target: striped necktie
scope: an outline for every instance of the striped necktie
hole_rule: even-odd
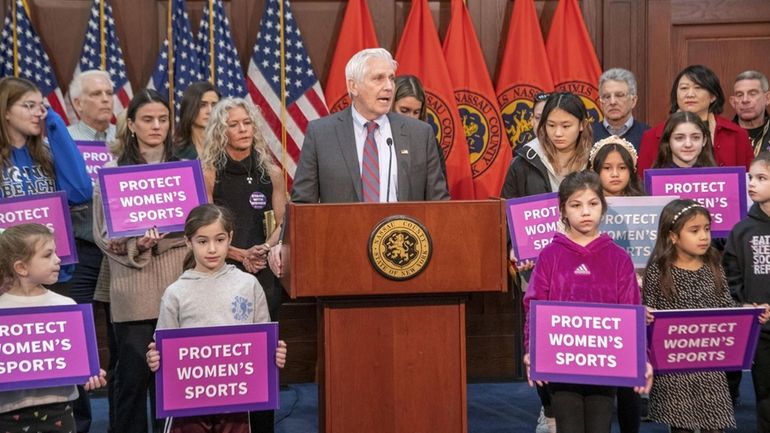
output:
[[[364,125],[367,130],[367,136],[364,144],[362,177],[363,195],[364,202],[379,202],[380,190],[380,177],[378,151],[374,135],[378,127],[377,123],[373,121],[369,121]]]

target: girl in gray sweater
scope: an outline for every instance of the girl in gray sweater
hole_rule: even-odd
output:
[[[186,242],[191,251],[185,260],[185,272],[167,288],[162,298],[157,329],[234,325],[268,322],[270,318],[263,289],[255,277],[225,263],[233,231],[233,218],[227,209],[207,203],[192,210],[186,220],[184,233]],[[187,431],[227,431],[235,433],[249,433],[248,413],[236,413],[207,416],[178,417],[171,420],[171,433],[179,433]],[[160,365],[160,356],[153,341],[149,346],[147,357],[148,365],[152,371],[157,371]],[[279,340],[275,362],[280,369],[285,365],[287,351],[285,342]],[[222,430],[226,425],[229,429]]]

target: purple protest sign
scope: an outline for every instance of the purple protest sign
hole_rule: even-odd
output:
[[[646,192],[650,195],[676,195],[684,199],[695,199],[710,211],[712,219],[711,230],[714,237],[726,237],[734,225],[747,215],[746,171],[744,167],[709,167],[702,168],[650,169],[645,171],[645,180]]]
[[[173,416],[185,416],[275,409],[279,407],[279,393],[278,370],[275,361],[278,327],[277,323],[266,323],[245,325],[156,330],[156,344],[161,357],[161,365],[156,377],[157,413],[158,418]]]
[[[520,261],[536,259],[544,247],[550,243],[557,230],[559,219],[558,195],[554,193],[548,193],[506,200],[506,209],[509,231],[515,256]]]
[[[99,170],[99,181],[109,237],[132,236],[144,234],[147,229],[155,227],[162,232],[183,231],[185,218],[192,209],[207,202],[207,198],[199,160],[154,164],[147,164],[117,167],[106,167]]]
[[[0,199],[0,228],[6,228],[25,223],[38,223],[46,226],[53,231],[56,246],[56,252],[62,261],[62,265],[78,263],[77,254],[69,209],[65,192],[60,191],[52,193],[40,194],[4,199]]]
[[[99,373],[99,364],[92,309],[90,304],[0,309],[0,352],[4,355],[0,361],[0,391],[38,388],[86,383],[88,378]]]
[[[764,310],[760,308],[728,308],[730,309],[692,310],[662,310],[652,311],[655,318],[648,331],[651,351],[650,362],[657,373],[723,370],[739,370],[751,368],[760,328],[757,318]]]
[[[82,155],[85,162],[86,170],[94,183],[98,180],[98,171],[108,162],[115,160],[112,154],[109,150],[105,142],[99,141],[76,141],[76,146]]]
[[[530,346],[529,350],[531,367],[530,379],[557,382],[617,386],[642,386],[645,382],[646,353],[644,311],[643,306],[541,301],[532,301],[530,312]]]

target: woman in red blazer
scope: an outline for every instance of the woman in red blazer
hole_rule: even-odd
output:
[[[722,111],[725,99],[719,80],[715,73],[703,65],[691,65],[680,72],[674,80],[670,98],[671,104],[670,113],[681,111],[689,111],[697,114],[703,121],[708,123],[712,138],[715,159],[718,166],[745,166],[747,170],[754,156],[747,132],[742,128],[719,115]],[[643,133],[638,161],[638,174],[643,179],[644,170],[650,168],[656,158],[665,122],[664,121]]]

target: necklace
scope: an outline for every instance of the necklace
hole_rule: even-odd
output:
[[[249,185],[251,185],[253,181],[253,176],[254,160],[251,154],[246,158],[250,161],[249,162],[248,170],[242,160],[241,161],[237,161],[240,166],[246,171],[246,180]]]

